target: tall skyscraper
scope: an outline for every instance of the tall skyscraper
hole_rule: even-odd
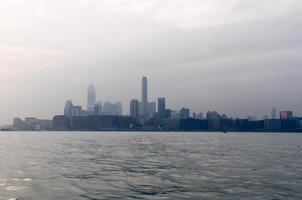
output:
[[[165,98],[161,97],[163,98],[158,98],[158,114],[160,119],[164,119],[166,114],[166,107]]]
[[[142,91],[141,95],[142,111],[142,115],[145,120],[148,116],[148,82],[147,77],[143,77],[142,80]]]
[[[133,99],[132,101],[131,99],[130,106],[130,116],[131,116],[138,120],[139,118],[139,101],[137,99]]]
[[[271,119],[277,119],[277,114],[275,106],[273,109],[272,107],[271,114]]]
[[[87,102],[87,109],[88,115],[94,115],[94,112],[96,100],[96,93],[95,88],[93,84],[90,84],[88,87]]]
[[[71,100],[70,100],[66,101],[66,102],[64,110],[64,115],[68,117],[69,118],[73,117],[72,116],[73,110],[73,104]]]

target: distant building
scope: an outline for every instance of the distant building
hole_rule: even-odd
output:
[[[293,112],[291,111],[281,111],[280,114],[280,119],[292,119],[293,117]]]
[[[287,131],[293,131],[300,128],[300,122],[298,118],[289,118],[287,119],[282,119],[281,122],[281,129]]]
[[[235,119],[234,122],[234,126],[235,130],[243,131],[247,131],[250,130],[249,121],[248,119]]]
[[[134,118],[129,116],[99,115],[100,116],[95,116],[77,117],[73,117],[71,121],[71,129],[74,130],[129,130],[133,129],[137,127],[137,123],[135,119]]]
[[[162,126],[163,130],[170,131],[175,131],[180,129],[180,121],[177,119],[163,119],[161,122],[161,128]]]
[[[148,117],[148,82],[147,77],[143,77],[142,80],[142,85],[141,98],[142,108],[142,112],[141,112],[144,119],[147,119]]]
[[[200,113],[196,114],[196,119],[204,119],[204,114],[203,113]]]
[[[87,110],[83,110],[82,107],[83,106],[74,106],[71,100],[67,100],[64,109],[64,116],[65,116],[71,119],[74,116],[86,116],[88,115],[88,111]]]
[[[171,117],[171,111],[172,113],[171,109],[166,109],[165,112],[165,117],[163,118],[168,119],[172,118]]]
[[[281,128],[281,120],[279,119],[266,119],[268,120],[264,120],[264,129],[269,131],[273,131],[280,130]]]
[[[64,110],[64,116],[66,116],[70,118],[72,117],[73,113],[73,104],[71,100],[70,100],[66,101],[66,102]]]
[[[166,118],[166,105],[165,98],[161,97],[163,98],[158,98],[158,113],[159,119],[163,119]]]
[[[26,125],[24,121],[22,119],[18,118],[14,118],[13,123],[13,128],[14,130],[19,131],[26,130]]]
[[[95,104],[95,108],[94,111],[95,115],[102,115],[103,111],[103,106],[102,102],[98,102]]]
[[[184,119],[180,120],[180,128],[181,130],[190,131],[201,131],[208,130],[208,122],[207,120],[203,120],[191,118],[186,118],[188,119]]]
[[[121,102],[112,103],[108,101],[106,101],[105,103],[104,101],[103,108],[103,113],[101,114],[106,115],[115,115],[119,116],[122,115],[122,106]]]
[[[195,112],[192,114],[192,118],[195,119],[196,119],[197,114]]]
[[[64,115],[57,115],[53,117],[53,128],[56,130],[66,130],[71,128],[71,119],[68,117]]]
[[[119,116],[123,115],[123,110],[122,103],[121,102],[117,102],[115,103],[116,109],[116,115],[120,115]]]
[[[222,129],[222,127],[221,120],[219,119],[210,119],[212,120],[207,120],[208,122],[208,129],[211,131],[218,131]]]
[[[43,119],[39,119],[32,117],[28,117],[23,121],[22,119],[18,118],[14,118],[13,126],[13,130],[20,131],[35,131],[48,130],[52,129],[53,125],[52,120]]]
[[[180,113],[178,111],[174,110],[170,110],[170,118],[173,119],[180,119]]]
[[[150,119],[156,112],[156,102],[148,102],[148,107],[147,105],[148,110],[147,117],[146,119]]]
[[[180,115],[180,119],[185,119],[190,118],[190,109],[186,108],[183,107],[180,111],[179,113]]]
[[[87,101],[87,109],[88,115],[94,115],[94,112],[96,100],[96,93],[95,88],[93,84],[91,84],[88,86]]]
[[[137,121],[139,118],[139,101],[137,99],[133,99],[132,101],[131,99],[130,106],[130,116],[136,119]]]
[[[207,116],[206,116],[208,120],[217,120],[221,118],[220,114],[218,112],[214,111],[210,112],[212,111],[208,111],[207,114]]]
[[[82,108],[82,106],[73,106],[72,109],[72,116],[83,116],[84,112]]]
[[[254,116],[247,116],[248,121],[256,121],[258,119]]]

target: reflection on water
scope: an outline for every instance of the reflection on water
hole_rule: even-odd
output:
[[[0,199],[36,200],[80,199],[205,199],[302,199],[302,134],[253,134],[185,133],[93,133],[83,132],[69,133],[65,132],[13,133],[0,132],[0,155],[1,159],[0,172]]]

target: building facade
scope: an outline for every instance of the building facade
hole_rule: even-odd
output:
[[[143,77],[142,80],[142,86],[141,90],[142,88],[141,94],[142,112],[141,112],[144,119],[147,119],[148,117],[148,82],[147,77]]]
[[[136,99],[132,99],[130,103],[130,116],[136,119],[137,121],[139,118],[139,101]]]
[[[166,118],[166,105],[165,98],[161,97],[162,98],[158,98],[158,114],[160,119],[162,119]]]

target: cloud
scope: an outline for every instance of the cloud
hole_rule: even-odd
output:
[[[37,65],[37,63],[30,63],[34,61],[36,61],[35,62],[48,56],[55,53],[55,52],[48,50],[44,50],[40,49],[30,48],[19,46],[0,45],[0,67],[1,77],[5,76],[5,74],[13,71],[17,69],[17,70],[24,69],[29,70],[32,68],[36,68],[36,69],[41,67],[44,65]]]
[[[249,20],[254,20],[274,17],[282,14],[286,14],[302,11],[302,5],[301,1],[295,0],[266,0],[262,1],[246,0],[233,0],[229,1],[217,0],[185,0],[187,1],[179,0],[151,0],[146,1],[126,0],[105,0],[100,2],[100,5],[105,8],[114,10],[121,13],[124,12],[129,13],[133,13],[140,16],[150,17],[168,24],[172,24],[180,28],[190,28],[203,27],[226,24],[229,23],[236,23]]]

